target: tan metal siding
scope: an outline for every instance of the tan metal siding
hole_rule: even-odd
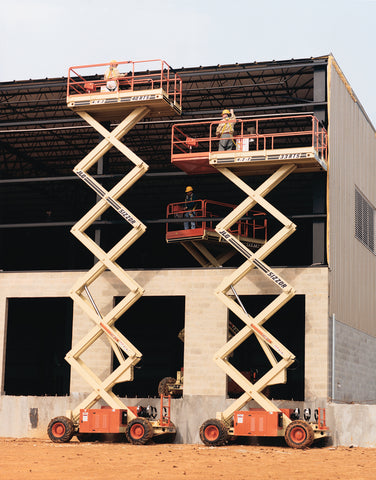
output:
[[[329,235],[330,291],[329,312],[336,315],[336,320],[376,337],[376,256],[355,238],[355,187],[357,187],[372,205],[376,208],[376,140],[374,130],[334,60],[331,58],[328,66],[329,122],[329,203],[328,207],[329,217]]]

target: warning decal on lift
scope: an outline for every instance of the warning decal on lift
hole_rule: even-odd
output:
[[[97,105],[103,105],[108,104],[128,102],[153,100],[159,98],[163,97],[160,95],[150,94],[152,95],[136,95],[128,97],[120,98],[107,98],[88,100],[81,100],[77,101],[69,102],[69,106],[74,106]]]
[[[224,158],[219,158],[213,159],[213,163],[218,164],[223,164],[232,163],[230,164],[239,163],[245,163],[257,161],[274,160],[284,160],[303,159],[312,157],[312,154],[304,152],[298,153],[291,153],[279,154],[263,155],[240,157],[233,156]]]
[[[109,193],[103,188],[99,185],[94,182],[91,177],[81,170],[76,170],[76,174],[86,183],[103,199],[113,207],[125,220],[132,225],[134,225],[137,223],[136,219],[131,216],[121,205],[121,204],[112,198],[106,195]]]

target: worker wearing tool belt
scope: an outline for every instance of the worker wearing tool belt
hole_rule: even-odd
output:
[[[222,112],[222,121],[218,125],[216,131],[216,136],[220,138],[218,151],[232,150],[235,143],[233,139],[234,131],[234,126],[236,119],[233,109],[229,110],[225,108]]]

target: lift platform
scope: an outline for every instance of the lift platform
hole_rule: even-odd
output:
[[[195,206],[194,210],[187,209],[185,202],[174,203],[167,205],[166,243],[179,243],[204,267],[220,267],[236,253],[215,229],[220,220],[237,207],[233,205],[204,199],[206,200],[195,200]],[[267,242],[267,220],[265,212],[251,211],[245,218],[238,220],[231,230],[232,235],[253,251]]]
[[[243,120],[236,120],[236,134],[232,137],[233,149],[225,151],[218,151],[219,138],[214,133],[219,122],[196,122],[172,126],[172,163],[180,169],[190,174],[202,174],[215,173],[220,167],[229,167],[234,174],[241,176],[270,175],[283,166],[294,166],[295,172],[315,172],[327,170],[327,138],[325,130],[312,115],[267,117]]]
[[[111,390],[118,383],[133,380],[133,367],[140,361],[142,354],[113,324],[143,295],[144,290],[116,261],[146,230],[145,225],[117,200],[125,192],[148,170],[148,165],[119,140],[144,117],[151,115],[171,116],[181,112],[181,80],[163,60],[143,62],[116,62],[120,68],[125,65],[131,69],[129,73],[116,79],[115,89],[108,92],[106,80],[89,74],[100,67],[109,67],[108,63],[69,68],[67,104],[102,136],[103,140],[74,168],[74,172],[97,194],[98,201],[73,227],[71,232],[98,259],[95,264],[72,288],[69,295],[94,323],[93,327],[67,354],[65,358],[90,386],[93,392],[74,409],[63,416],[52,419],[48,427],[48,434],[53,442],[68,442],[75,434],[82,442],[94,433],[123,433],[131,443],[144,444],[153,437],[176,435],[176,429],[170,418],[170,408],[162,405],[165,399],[161,396],[161,413],[158,421],[154,410],[141,407],[137,410],[126,406]],[[129,225],[129,232],[106,253],[85,231],[109,208],[113,208]],[[109,192],[89,174],[89,170],[113,147],[117,148],[131,164],[132,168]],[[89,288],[107,269],[124,285],[125,296],[116,306],[105,313],[100,311]],[[106,337],[120,365],[105,379],[101,379],[84,361],[83,354],[101,337]],[[121,121],[111,132],[101,124],[102,120]],[[110,410],[92,408],[100,400],[104,401]],[[146,73],[138,72],[136,68],[144,68]],[[152,71],[146,71],[152,65]],[[167,411],[167,416],[162,412]]]
[[[219,140],[214,134],[219,122],[199,122],[174,126],[172,130],[172,163],[188,173],[203,174],[220,172],[246,194],[247,198],[216,225],[215,232],[245,258],[244,263],[222,281],[215,293],[220,301],[243,321],[244,325],[214,356],[216,364],[245,392],[223,412],[217,412],[216,418],[210,419],[203,423],[200,429],[200,437],[205,445],[223,445],[233,435],[284,436],[287,444],[294,448],[304,448],[310,446],[314,440],[328,436],[328,429],[325,423],[325,410],[316,409],[315,422],[309,422],[311,416],[306,414],[303,421],[296,411],[280,409],[263,393],[268,386],[287,382],[287,369],[295,360],[294,354],[264,328],[263,324],[295,295],[295,289],[264,262],[265,258],[293,233],[297,227],[290,220],[266,200],[265,196],[291,173],[327,171],[327,133],[313,115],[301,115],[241,120],[236,120],[231,150],[219,151]],[[282,228],[254,253],[232,233],[233,226],[257,205],[282,224]],[[281,290],[280,294],[253,318],[245,309],[235,287],[253,268],[257,268],[265,277]],[[254,333],[270,364],[270,370],[253,383],[232,365],[229,360],[232,352]],[[266,180],[255,190],[240,177],[255,176],[267,176]],[[260,405],[261,409],[241,410],[252,399]]]
[[[97,120],[103,121],[108,120],[114,121],[123,119],[125,113],[134,111],[138,107],[148,107],[148,117],[170,116],[176,114],[181,114],[182,90],[181,78],[173,72],[167,63],[162,60],[138,61],[116,62],[119,75],[114,81],[116,85],[115,91],[109,91],[107,87],[108,80],[104,78],[105,71],[111,66],[107,63],[69,67],[67,89],[67,104],[69,108],[77,112],[88,112]],[[100,76],[96,75],[99,69],[104,73]]]

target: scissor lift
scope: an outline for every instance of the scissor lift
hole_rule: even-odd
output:
[[[92,393],[75,408],[65,416],[53,418],[48,427],[48,434],[53,442],[67,442],[76,434],[80,441],[88,440],[93,434],[108,433],[123,433],[131,443],[143,444],[155,436],[174,436],[176,429],[170,418],[170,410],[162,396],[160,419],[156,421],[156,412],[152,409],[127,407],[111,390],[118,383],[133,380],[133,367],[140,361],[142,354],[114,325],[117,319],[133,305],[144,293],[144,289],[116,263],[117,258],[129,248],[146,230],[145,225],[120,203],[118,198],[134,184],[148,169],[148,165],[119,140],[146,116],[170,116],[181,112],[182,83],[178,75],[172,73],[170,68],[162,59],[143,62],[118,62],[119,68],[131,70],[118,78],[116,91],[107,91],[106,80],[90,73],[105,68],[110,64],[89,65],[69,68],[67,95],[67,105],[100,134],[104,138],[73,170],[96,193],[100,200],[74,226],[70,232],[93,253],[98,262],[71,288],[70,296],[93,321],[94,326],[68,353],[65,358],[93,389]],[[85,231],[111,206],[130,225],[130,231],[106,253]],[[112,147],[116,148],[133,164],[132,168],[109,192],[87,172]],[[124,298],[109,312],[102,316],[88,287],[106,270],[112,272],[124,285],[128,291]],[[104,381],[84,362],[82,356],[102,335],[106,336],[120,364]],[[121,121],[112,131],[107,130],[100,121]],[[98,409],[92,408],[101,398],[109,406]]]
[[[329,432],[325,422],[325,411],[319,408],[315,413],[315,422],[309,424],[307,411],[304,420],[300,420],[297,412],[290,409],[280,409],[261,392],[270,385],[287,383],[287,368],[295,361],[295,356],[263,327],[264,323],[295,295],[295,289],[264,262],[265,258],[293,233],[297,226],[267,201],[264,197],[291,173],[326,171],[327,167],[327,133],[314,116],[307,115],[237,120],[237,129],[241,131],[232,138],[235,150],[218,151],[218,140],[213,134],[219,122],[202,122],[173,127],[172,140],[172,163],[188,173],[204,174],[218,171],[231,181],[247,195],[246,199],[226,216],[215,228],[216,232],[245,258],[245,262],[222,281],[215,294],[228,308],[244,322],[245,326],[216,353],[214,358],[219,367],[245,391],[223,412],[218,412],[216,418],[207,420],[200,428],[200,439],[207,445],[224,445],[230,436],[284,436],[288,445],[294,448],[303,448],[311,445],[314,439],[325,437]],[[282,224],[282,228],[254,253],[230,231],[233,226],[257,204]],[[236,285],[255,267],[281,290],[280,294],[256,316],[252,317],[245,309],[235,289]],[[253,384],[228,361],[230,354],[254,333],[272,367]],[[270,175],[255,191],[240,176]],[[260,405],[261,409],[241,410],[252,398]]]

